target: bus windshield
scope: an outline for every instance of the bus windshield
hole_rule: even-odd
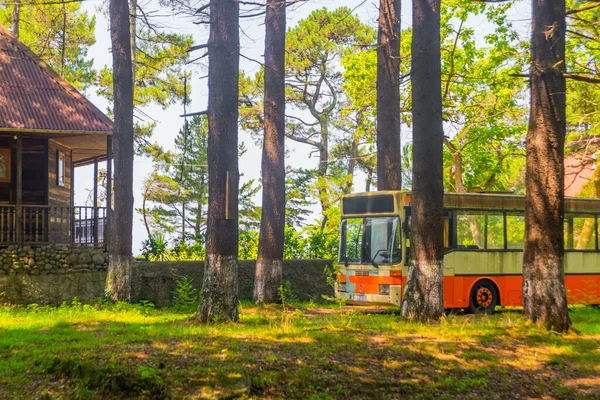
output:
[[[341,235],[339,257],[339,261],[347,265],[348,263],[370,264],[377,266],[380,264],[392,264],[401,262],[401,244],[400,219],[397,217],[367,217],[365,218],[351,218],[342,220],[341,227]]]

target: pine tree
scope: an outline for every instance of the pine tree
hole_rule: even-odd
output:
[[[133,191],[133,86],[128,2],[124,0],[111,0],[109,5],[110,13],[110,25],[113,61],[114,113],[114,126],[113,130],[114,144],[115,183],[114,188],[114,210],[111,227],[111,238],[109,250],[109,268],[107,278],[107,290],[114,300],[130,301],[131,297],[132,259]]]
[[[400,0],[380,0],[378,28],[377,65],[377,180],[379,190],[401,190],[401,149],[400,126],[400,95],[399,91],[400,81]]]
[[[403,307],[403,312],[408,318],[419,320],[438,320],[443,314],[442,284],[443,280],[443,221],[442,217],[443,203],[442,157],[443,139],[441,88],[440,35],[440,0],[413,0],[413,7],[412,79],[413,121],[413,171],[411,225],[411,256]]]
[[[534,0],[532,12],[531,62],[531,101],[529,125],[527,136],[525,235],[523,255],[523,293],[524,315],[529,319],[550,329],[562,332],[567,331],[571,325],[568,312],[564,279],[564,149],[566,129],[565,35],[566,31],[564,0]]]
[[[237,264],[238,252],[238,187],[239,179],[238,156],[238,89],[239,67],[239,2],[232,0],[210,0],[210,31],[208,45],[208,118],[209,126],[208,149],[209,198],[207,228],[206,259],[201,301],[198,316],[201,323],[208,323],[215,320],[238,320],[238,268]]]
[[[277,301],[282,280],[283,266],[285,215],[285,151],[284,147],[285,133],[285,64],[286,2],[279,0],[268,0],[265,19],[266,32],[265,43],[264,102],[264,133],[262,163],[262,211],[254,289],[254,301],[258,303],[272,303]]]

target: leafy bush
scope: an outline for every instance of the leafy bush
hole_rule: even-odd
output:
[[[169,242],[161,232],[157,232],[150,235],[142,244],[142,254],[147,260],[152,261],[165,261],[169,259],[169,253],[167,247]]]
[[[239,231],[239,245],[238,256],[240,260],[256,260],[258,253],[258,248],[259,232],[254,230],[250,231]]]
[[[292,288],[291,284],[288,280],[284,280],[280,286],[278,292],[279,290],[279,295],[281,303],[295,303],[299,301],[297,297]]]
[[[204,243],[200,241],[196,241],[191,245],[184,241],[181,241],[177,246],[173,247],[170,251],[170,256],[172,260],[183,261],[192,261],[205,260],[206,256],[205,248]]]

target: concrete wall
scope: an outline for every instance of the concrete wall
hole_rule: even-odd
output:
[[[69,301],[75,297],[86,304],[104,296],[104,284],[106,276],[106,269],[72,268],[59,273],[39,274],[30,274],[25,268],[5,275],[0,275],[0,303],[25,304],[33,303],[42,304],[59,304],[64,301]],[[134,301],[148,300],[160,307],[169,305],[178,279],[184,276],[192,277],[194,286],[199,289],[201,287],[204,268],[204,262],[134,262],[133,291]],[[284,280],[289,281],[294,295],[300,300],[306,301],[311,300],[322,301],[322,294],[333,296],[333,289],[327,285],[324,268],[332,262],[325,260],[285,260],[284,265]],[[239,261],[239,280],[240,299],[250,300],[252,296],[255,266],[255,261]]]

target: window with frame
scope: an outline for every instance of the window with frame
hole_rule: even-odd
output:
[[[597,217],[592,215],[567,215],[565,219],[564,233],[566,250],[597,250],[597,236],[598,234]]]
[[[485,249],[504,249],[504,218],[502,214],[490,214],[486,216],[486,240]]]
[[[469,212],[459,212],[457,216],[457,249],[484,249],[485,241],[485,216],[483,213]]]
[[[57,185],[63,187],[65,186],[65,155],[62,151],[58,151],[57,156]]]
[[[478,249],[501,250],[505,248],[505,235],[504,214],[474,211],[458,211],[456,217],[456,239],[457,249],[478,250]]]
[[[506,218],[507,245],[507,249],[523,249],[524,244],[525,224],[525,220],[524,215],[507,215]]]

